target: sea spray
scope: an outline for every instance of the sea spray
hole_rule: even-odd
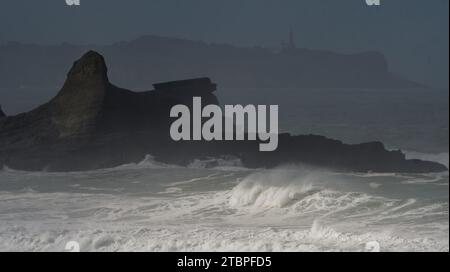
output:
[[[303,197],[318,190],[312,185],[320,176],[320,173],[305,171],[300,172],[283,169],[276,169],[274,170],[263,170],[252,174],[243,179],[232,191],[230,199],[230,205],[234,207],[249,206],[265,208],[271,208],[273,207],[282,208]]]

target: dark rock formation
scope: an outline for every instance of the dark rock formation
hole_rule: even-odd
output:
[[[250,141],[211,142],[199,141],[173,142],[169,135],[169,128],[172,121],[169,117],[171,106],[178,104],[191,105],[193,96],[201,96],[204,103],[218,104],[217,98],[213,93],[217,87],[208,78],[171,82],[154,85],[155,90],[137,93],[114,86],[109,82],[105,62],[102,56],[91,50],[73,65],[60,92],[47,103],[29,112],[0,119],[0,163],[16,169],[60,171],[95,169],[114,166],[142,160],[146,154],[152,154],[159,161],[184,165],[195,159],[211,157],[230,156],[239,157],[247,167],[274,167],[281,164],[292,163],[303,163],[332,168],[337,170],[389,172],[434,172],[447,170],[444,166],[437,163],[406,159],[400,151],[387,151],[381,143],[376,142],[357,145],[348,145],[338,141],[312,135],[293,136],[281,133],[277,152],[258,152],[258,142]]]
[[[3,111],[1,105],[0,106],[0,118],[6,117],[6,115]]]

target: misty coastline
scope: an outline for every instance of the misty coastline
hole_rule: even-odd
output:
[[[108,71],[103,56],[94,51],[89,51],[74,63],[61,90],[48,102],[29,112],[13,116],[1,117],[0,122],[3,164],[14,168],[34,170],[46,168],[51,171],[83,170],[110,167],[141,160],[146,154],[153,154],[158,161],[181,164],[186,164],[193,160],[208,157],[232,156],[240,158],[247,167],[258,168],[272,168],[285,163],[303,163],[334,168],[338,170],[386,172],[440,172],[448,169],[439,163],[414,159],[408,160],[400,150],[387,151],[383,143],[377,141],[351,145],[319,135],[292,135],[288,133],[279,134],[280,148],[275,152],[260,153],[255,148],[256,144],[245,141],[222,143],[204,141],[190,142],[173,142],[168,135],[170,120],[168,113],[170,108],[177,104],[189,105],[195,95],[203,98],[206,104],[220,104],[215,95],[216,85],[208,78],[203,78],[159,84],[154,84],[155,91],[138,93],[117,87],[109,82]]]
[[[243,270],[278,271],[285,265],[302,269],[309,262],[315,266],[326,264],[335,269],[338,263],[318,254],[318,262],[302,252],[449,252],[449,0],[355,0],[351,1],[311,0],[162,0],[140,1],[102,0],[3,0],[0,9],[0,252],[148,252],[145,263],[160,270],[207,271]],[[422,261],[418,258],[411,262],[398,259],[402,268]],[[391,265],[377,260],[378,267]]]

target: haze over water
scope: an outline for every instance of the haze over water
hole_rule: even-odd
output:
[[[398,173],[334,173],[328,170],[299,165],[291,165],[272,170],[252,170],[241,167],[238,160],[213,159],[193,162],[188,168],[157,163],[149,156],[140,163],[94,171],[62,173],[26,172],[5,168],[0,173],[0,246],[1,250],[50,251],[63,251],[67,242],[74,240],[80,243],[82,251],[336,251],[365,251],[367,243],[377,241],[382,251],[448,251],[449,215],[448,173],[409,175]],[[438,94],[417,92],[417,97],[400,92],[382,93],[365,90],[315,90],[302,92],[304,99],[299,101],[298,106],[284,102],[280,108],[281,123],[291,131],[324,133],[329,136],[337,136],[350,142],[357,142],[368,137],[385,140],[391,149],[399,143],[408,148],[408,157],[438,161],[448,166],[448,141],[438,141],[448,134],[448,113],[448,101],[435,98]],[[325,104],[315,103],[325,95],[335,97],[337,91],[348,98]],[[233,101],[226,90],[221,90],[219,98],[227,103]],[[371,106],[373,101],[385,101],[383,108]],[[352,110],[344,111],[349,103],[354,106]],[[271,97],[261,95],[261,102]],[[406,105],[401,102],[405,100],[413,101]]]

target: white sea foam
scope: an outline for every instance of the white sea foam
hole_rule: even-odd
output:
[[[402,188],[402,183],[410,178],[406,176],[388,176],[366,177],[332,173],[319,169],[294,166],[271,170],[226,171],[213,168],[190,168],[159,166],[155,168],[149,157],[150,166],[129,165],[118,169],[63,174],[13,171],[0,172],[0,230],[0,250],[51,251],[63,251],[68,241],[78,241],[83,251],[339,251],[364,251],[368,242],[377,241],[383,251],[448,251],[448,195],[442,194],[434,200],[425,195],[401,195],[406,193],[400,192],[398,197],[383,194],[385,189]],[[375,190],[368,186],[373,180],[382,185]],[[426,187],[440,193],[440,188]],[[443,175],[442,182],[448,181],[448,176]]]
[[[201,159],[203,160],[196,159],[189,164],[188,168],[206,169],[208,168],[221,170],[228,171],[239,170],[237,171],[244,170],[249,170],[244,167],[243,166],[242,162],[239,158],[231,157],[226,157],[222,158],[217,158]]]
[[[263,207],[271,208],[272,207],[284,207],[314,191],[313,188],[314,174],[310,173],[303,175],[286,171],[279,169],[275,170],[258,172],[250,175],[241,181],[232,191],[230,202],[231,206],[236,207],[246,206]]]
[[[28,228],[21,227],[2,229],[1,239],[4,244],[0,245],[10,245],[9,250],[48,251],[62,251],[68,241],[78,241],[81,251],[217,251],[221,252],[226,251],[366,251],[366,244],[374,241],[378,243],[381,251],[448,251],[448,245],[443,241],[417,238],[407,239],[388,232],[369,232],[361,234],[356,234],[348,232],[341,232],[315,221],[310,228],[300,230],[292,229],[267,227],[259,228],[239,228],[199,226],[189,228],[178,226],[157,226],[128,228],[124,226],[108,229],[102,228],[98,229],[92,228],[79,231],[67,230],[39,232]]]

